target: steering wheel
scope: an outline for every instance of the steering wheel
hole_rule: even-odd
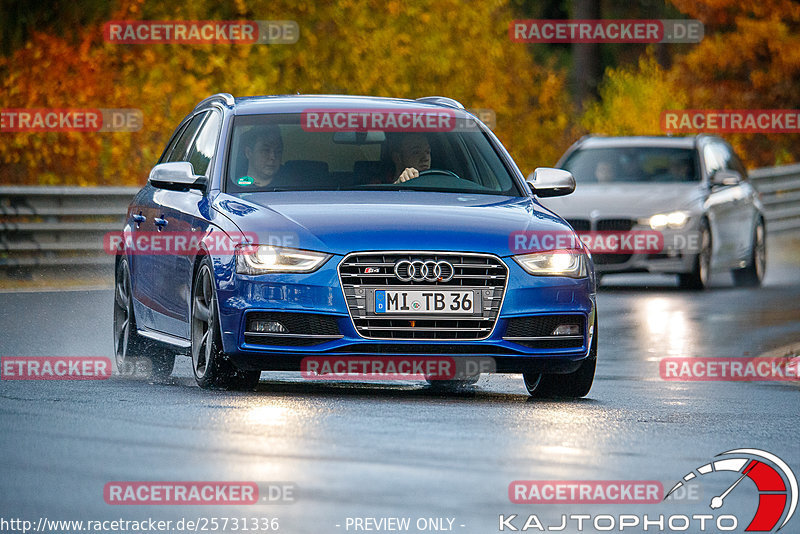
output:
[[[442,174],[451,176],[456,178],[461,179],[457,174],[451,171],[442,169],[428,169],[420,172],[418,178],[420,178],[426,175],[435,174]]]

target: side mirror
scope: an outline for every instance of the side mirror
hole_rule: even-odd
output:
[[[207,184],[207,178],[195,175],[192,164],[188,162],[170,162],[156,165],[151,171],[148,180],[153,186],[158,188],[182,190],[193,189],[204,190]]]
[[[551,197],[562,196],[570,194],[575,191],[576,185],[574,177],[571,172],[561,169],[541,167],[535,170],[526,180],[530,185],[534,195],[541,197]]]
[[[739,184],[742,179],[742,175],[738,171],[725,169],[716,171],[712,176],[710,182],[712,186],[731,186]]]

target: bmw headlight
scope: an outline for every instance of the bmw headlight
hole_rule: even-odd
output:
[[[331,255],[318,252],[267,245],[245,245],[238,246],[236,251],[237,273],[241,274],[254,275],[269,273],[309,273],[315,271],[329,259]]]
[[[689,213],[685,211],[672,211],[674,212],[656,214],[648,218],[641,219],[637,222],[644,225],[648,225],[655,230],[662,230],[666,228],[677,229],[684,227],[689,219]]]
[[[588,276],[588,256],[582,250],[553,250],[555,251],[539,252],[513,256],[514,260],[529,274],[539,276],[561,276],[575,278],[583,278]]]

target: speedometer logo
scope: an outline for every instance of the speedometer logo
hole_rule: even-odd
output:
[[[731,450],[720,454],[715,458],[724,457],[701,466],[686,474],[666,495],[665,499],[687,482],[714,473],[739,474],[726,489],[710,499],[709,507],[715,510],[724,506],[726,498],[747,478],[755,484],[758,494],[758,505],[755,515],[746,529],[747,532],[777,532],[785,526],[794,514],[798,503],[798,484],[795,475],[783,460],[771,453],[762,450],[745,448]]]

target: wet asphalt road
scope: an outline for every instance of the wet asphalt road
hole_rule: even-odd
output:
[[[0,518],[69,519],[244,517],[279,518],[279,533],[348,532],[347,517],[410,517],[412,533],[418,518],[452,518],[452,531],[473,534],[498,532],[498,514],[536,514],[558,526],[561,513],[623,511],[618,507],[518,505],[509,503],[508,484],[517,479],[556,480],[659,480],[666,486],[719,453],[742,446],[763,449],[778,455],[800,474],[800,387],[793,383],[666,382],[659,379],[658,360],[666,356],[755,356],[769,349],[800,341],[800,259],[773,239],[767,282],[762,289],[734,289],[726,275],[718,276],[716,289],[702,293],[679,291],[667,277],[607,277],[598,298],[600,336],[598,374],[589,398],[577,401],[535,401],[528,398],[519,375],[484,376],[474,390],[444,394],[417,383],[368,384],[304,382],[297,374],[264,373],[256,393],[204,391],[194,385],[187,357],[178,359],[171,384],[162,385],[116,378],[97,382],[0,381]],[[111,356],[111,290],[0,294],[0,356]],[[295,503],[235,507],[165,506],[109,506],[102,499],[106,482],[130,480],[173,481],[189,480],[283,482],[295,485]],[[719,477],[702,485],[703,502],[636,505],[632,509],[650,513],[708,511],[708,499],[733,481]],[[740,532],[755,509],[752,487],[735,492],[725,508],[742,514]],[[800,532],[800,518],[795,517],[785,532]]]

